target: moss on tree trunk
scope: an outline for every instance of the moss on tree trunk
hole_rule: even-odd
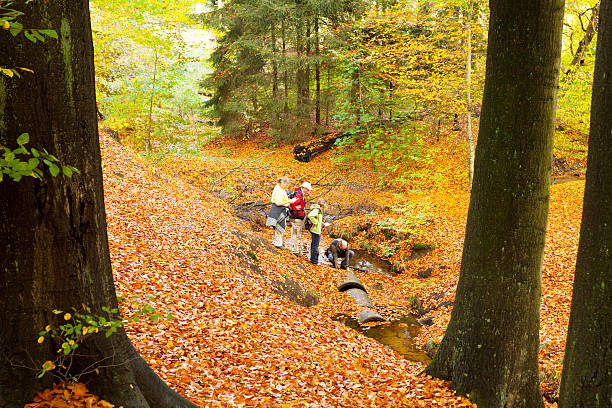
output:
[[[16,136],[26,132],[30,134],[30,146],[40,149],[45,148],[63,162],[79,169],[82,175],[51,177],[47,172],[43,181],[27,177],[18,182],[0,181],[0,406],[6,408],[21,407],[51,382],[48,376],[36,379],[37,372],[25,367],[40,368],[45,361],[55,359],[58,346],[51,341],[37,342],[38,332],[57,317],[52,313],[52,309],[69,310],[87,305],[97,314],[103,315],[102,306],[115,308],[117,304],[110,263],[103,195],[101,162],[96,117],[93,53],[88,2],[84,0],[61,0],[28,3],[22,0],[11,6],[26,13],[21,23],[26,27],[55,29],[60,39],[33,44],[21,35],[14,38],[7,33],[0,33],[3,65],[31,68],[34,74],[24,74],[21,79],[0,76],[0,144],[14,147]],[[100,366],[98,371],[82,378],[94,392],[118,406],[131,407],[191,407],[195,406],[168,388],[136,353],[124,331],[107,338],[102,335],[92,337],[77,350],[83,356],[76,359],[71,372],[77,374],[91,365]]]
[[[612,407],[612,0],[603,0],[601,4],[593,87],[587,170],[582,220],[572,299],[570,320],[566,345],[559,404],[559,408],[588,407]]]
[[[469,209],[460,276],[451,320],[437,354],[426,370],[428,374],[449,380],[458,393],[469,396],[480,407],[543,407],[538,378],[539,315],[541,287],[541,268],[547,223],[556,95],[561,45],[561,34],[564,0],[492,0],[484,97],[475,162],[475,172]]]

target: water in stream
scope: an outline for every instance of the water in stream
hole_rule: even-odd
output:
[[[334,319],[359,332],[365,336],[373,339],[395,351],[408,360],[428,364],[431,360],[425,353],[417,348],[414,343],[412,338],[417,335],[420,326],[412,315],[405,316],[398,320],[374,326],[361,326],[355,318],[340,315]]]
[[[420,326],[414,316],[407,314],[397,320],[373,326],[363,326],[359,324],[358,320],[352,317],[341,315],[335,317],[334,320],[344,323],[347,326],[361,333],[365,336],[373,339],[395,351],[408,360],[428,364],[431,360],[426,354],[415,346],[413,339],[418,333]],[[393,272],[391,263],[374,255],[362,250],[354,250],[355,254],[351,262],[351,266],[362,272],[366,271],[381,274],[387,276],[397,276],[397,273]]]
[[[398,273],[393,272],[391,264],[389,261],[382,259],[373,254],[368,253],[367,251],[361,250],[354,250],[355,254],[351,261],[351,266],[360,271],[365,271],[377,273],[388,276],[396,276]]]

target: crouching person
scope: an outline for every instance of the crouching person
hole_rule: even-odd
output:
[[[338,268],[347,269],[354,254],[353,250],[349,250],[347,241],[342,239],[334,239],[325,253],[327,258],[332,264],[334,268]]]
[[[310,228],[311,242],[310,253],[311,251],[310,260],[311,263],[317,265],[319,261],[319,252],[320,238],[322,230],[322,224],[323,216],[321,206],[316,203],[310,206],[310,211],[308,214],[308,220],[307,224]]]

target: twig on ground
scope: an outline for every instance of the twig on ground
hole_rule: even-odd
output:
[[[236,167],[235,167],[225,174],[217,179],[211,182],[210,186],[209,187],[209,191],[210,189],[211,191],[215,184],[231,174],[245,166],[245,165],[250,164],[256,162],[269,155],[273,153],[275,153],[275,151],[271,151],[255,159],[248,161],[244,162],[238,166]]]

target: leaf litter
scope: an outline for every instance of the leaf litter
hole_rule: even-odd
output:
[[[101,132],[101,141],[109,241],[117,294],[123,297],[155,298],[149,303],[161,314],[173,313],[173,320],[154,323],[143,319],[125,328],[137,349],[154,370],[172,387],[201,407],[249,406],[274,407],[445,407],[474,406],[464,397],[455,395],[447,382],[420,375],[424,365],[408,361],[382,345],[330,319],[336,314],[357,315],[358,309],[347,294],[337,292],[336,286],[344,277],[343,273],[324,265],[311,266],[306,259],[262,246],[255,247],[257,269],[247,267],[241,254],[260,236],[270,239],[271,232],[254,233],[247,223],[234,217],[230,205],[202,188],[231,169],[223,160],[211,159],[223,168],[207,174],[199,161],[170,159],[164,166],[164,173]],[[437,195],[402,191],[407,200],[426,200],[433,210],[432,222],[422,228],[436,248],[428,255],[410,262],[403,273],[392,277],[365,272],[359,277],[369,289],[378,284],[384,290],[368,290],[376,307],[389,319],[411,307],[416,294],[435,324],[423,327],[414,342],[422,348],[429,339],[440,342],[450,318],[460,264],[469,196],[457,170],[444,163],[448,177],[438,184]],[[543,392],[554,393],[562,363],[578,239],[584,182],[574,182],[552,186],[549,225],[544,259],[540,338],[548,345],[539,353]],[[305,309],[272,292],[271,282],[290,275],[316,289],[320,299],[319,305]],[[270,162],[282,169],[287,151],[266,157],[261,168],[246,174],[273,182],[279,168],[270,169]],[[297,180],[300,174],[324,176],[331,163],[327,161],[300,170],[287,161],[287,167]],[[251,145],[238,147],[232,157],[259,157]],[[129,302],[122,302],[124,316],[133,316],[138,310]],[[425,280],[417,279],[417,271],[433,266],[432,276]],[[385,191],[376,196],[382,202],[397,198],[397,192]],[[373,199],[370,192],[354,199]],[[324,235],[321,250],[330,240]],[[545,400],[547,408],[557,405]],[[262,198],[270,192],[257,192]]]

